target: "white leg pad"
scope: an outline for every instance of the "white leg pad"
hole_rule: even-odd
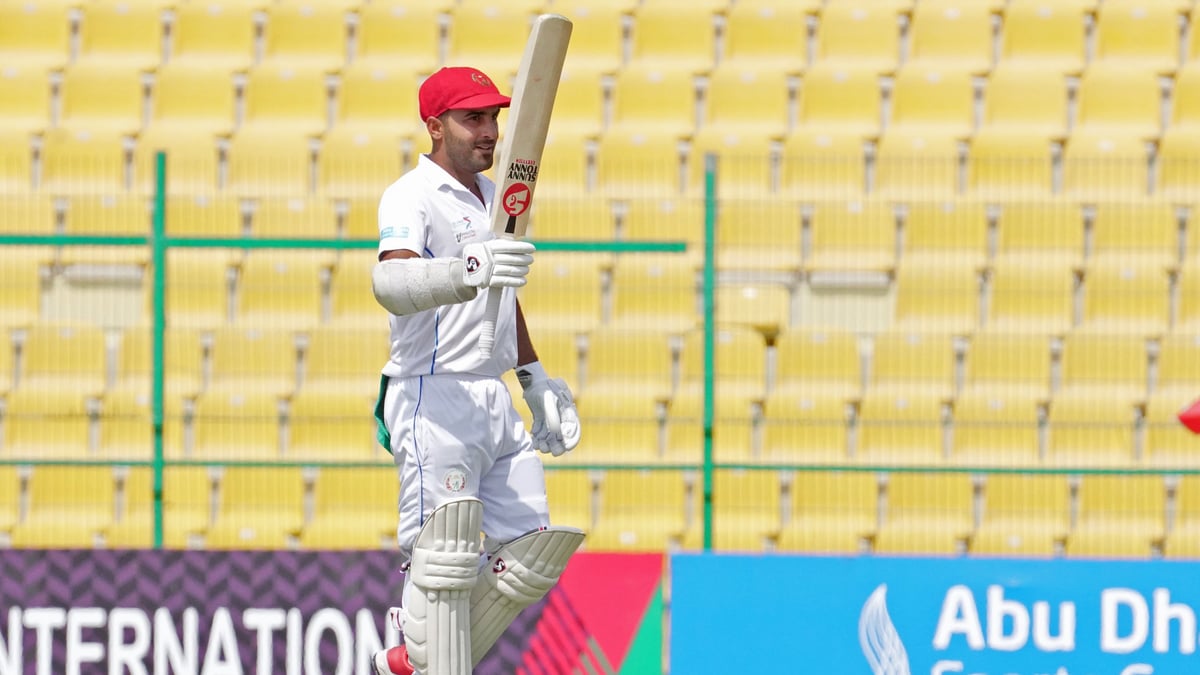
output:
[[[478,664],[521,611],[544,597],[555,584],[563,572],[569,559],[584,540],[584,533],[574,528],[553,526],[547,529],[526,534],[502,546],[490,560],[490,565],[480,572],[480,581],[471,592],[470,623],[472,663]]]
[[[469,612],[471,593],[478,576],[483,507],[479,499],[467,498],[446,503],[431,513],[417,536],[408,573],[413,587],[408,595],[404,631],[410,661],[421,675],[470,675],[472,668]]]

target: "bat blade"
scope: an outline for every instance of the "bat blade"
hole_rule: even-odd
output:
[[[492,229],[497,236],[516,239],[525,236],[552,111],[572,29],[572,21],[558,14],[542,14],[534,22],[518,70],[511,98],[504,135],[501,140],[495,194],[492,206]],[[501,294],[493,289],[489,294],[486,314],[480,337],[480,352],[486,358],[491,356]]]

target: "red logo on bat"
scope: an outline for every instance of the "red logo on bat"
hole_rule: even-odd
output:
[[[529,206],[531,198],[531,190],[529,186],[523,183],[513,183],[505,192],[503,196],[503,207],[505,212],[509,215],[514,217],[519,216],[525,212]]]

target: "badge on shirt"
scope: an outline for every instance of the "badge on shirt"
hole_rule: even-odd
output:
[[[452,224],[451,228],[455,238],[456,242],[460,244],[477,236],[477,231],[473,229],[470,216],[463,216],[460,220]]]

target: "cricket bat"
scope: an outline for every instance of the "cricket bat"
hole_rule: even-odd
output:
[[[525,235],[551,115],[572,29],[572,21],[558,14],[542,14],[535,19],[516,75],[504,135],[501,141],[495,194],[492,206],[492,229],[498,237],[517,239]],[[490,289],[479,345],[483,358],[490,357],[494,344],[495,330],[502,294],[501,289]]]

